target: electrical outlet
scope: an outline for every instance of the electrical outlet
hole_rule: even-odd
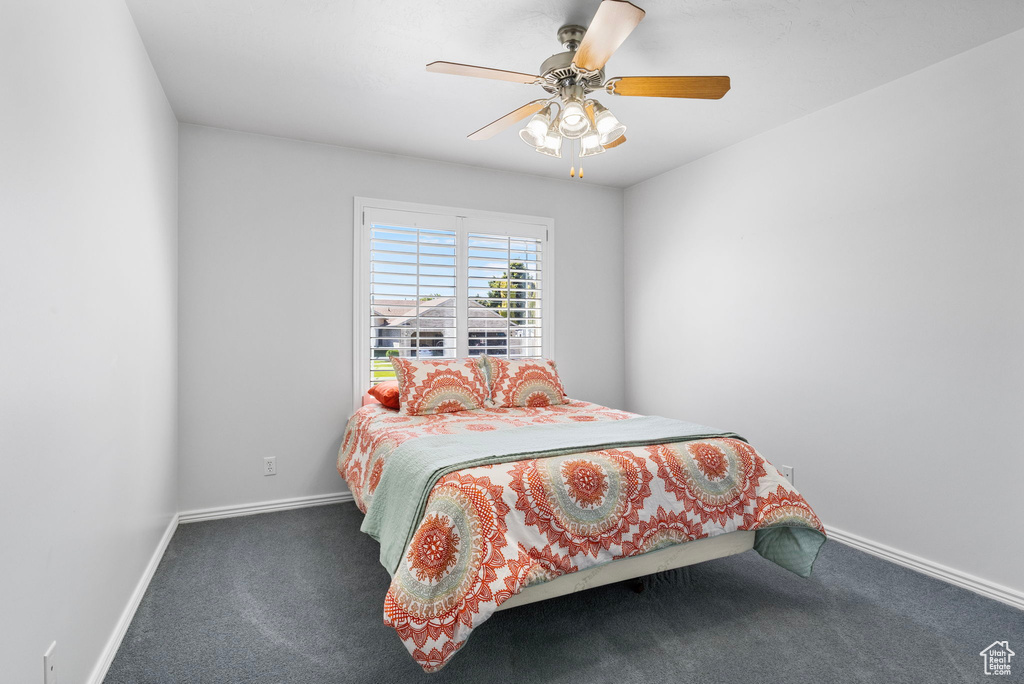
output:
[[[276,475],[276,457],[264,457],[264,467],[263,471],[265,476],[269,476]]]
[[[57,671],[55,665],[55,653],[56,643],[54,640],[43,655],[44,677],[44,684],[57,684]]]
[[[789,481],[791,485],[795,486],[794,477],[794,467],[782,465],[778,467],[779,472]]]

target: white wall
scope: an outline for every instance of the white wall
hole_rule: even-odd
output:
[[[827,524],[1022,591],[1024,559],[1018,538],[1024,455],[1018,432],[1024,420],[1024,146],[1024,32],[1020,31],[626,190],[626,348],[627,408],[725,426],[747,436],[771,461],[796,466],[796,483]]]
[[[42,682],[42,652],[56,639],[60,682],[86,682],[176,508],[176,339],[177,125],[125,5],[118,0],[51,2],[4,2],[0,16],[0,478],[0,681]]]
[[[351,361],[353,201],[360,196],[554,217],[557,260],[556,356],[570,395],[615,406],[622,404],[622,190],[482,169],[187,125],[180,128],[180,309],[181,511],[195,509],[345,491],[334,462],[346,420],[352,411]],[[262,476],[262,458],[278,457],[278,475]]]

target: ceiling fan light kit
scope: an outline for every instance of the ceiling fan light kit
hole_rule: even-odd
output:
[[[485,140],[532,115],[526,127],[519,131],[521,139],[542,154],[560,158],[563,140],[568,139],[573,157],[579,139],[579,157],[593,156],[624,143],[626,128],[609,109],[587,95],[594,90],[603,89],[610,95],[710,99],[719,99],[731,88],[728,76],[620,77],[605,80],[604,67],[614,52],[645,16],[645,11],[625,0],[602,0],[589,27],[574,25],[562,26],[556,35],[566,51],[552,56],[543,62],[538,76],[528,74],[447,62],[433,62],[425,67],[431,72],[487,78],[540,86],[552,96],[546,100],[536,100],[498,119],[468,136],[471,140]],[[575,177],[575,163],[569,174]]]

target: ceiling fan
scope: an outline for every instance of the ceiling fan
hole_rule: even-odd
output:
[[[604,67],[614,52],[645,16],[645,11],[625,0],[602,0],[589,27],[574,25],[561,26],[557,35],[566,51],[550,57],[541,64],[539,75],[440,61],[431,62],[425,68],[430,72],[486,78],[539,86],[552,95],[528,103],[470,134],[470,140],[486,140],[532,114],[531,118],[519,136],[540,153],[560,158],[563,139],[570,140],[570,151],[575,157],[575,141],[579,140],[580,158],[602,153],[625,142],[625,127],[607,108],[587,95],[601,88],[611,95],[658,97],[720,99],[730,88],[729,76],[674,76],[618,77],[605,80]],[[575,163],[569,174],[575,177]]]

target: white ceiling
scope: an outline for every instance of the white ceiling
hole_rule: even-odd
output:
[[[563,178],[570,162],[542,156],[521,142],[514,127],[486,142],[468,141],[465,135],[544,93],[538,86],[426,73],[424,65],[437,59],[535,73],[543,59],[562,50],[554,34],[565,23],[588,24],[599,2],[592,0],[126,0],[177,117],[184,122]],[[625,187],[1024,27],[1024,1],[1009,0],[635,0],[648,14],[609,62],[607,75],[730,75],[733,89],[719,101],[634,98],[597,94],[629,128],[627,144],[586,161],[586,182]]]

